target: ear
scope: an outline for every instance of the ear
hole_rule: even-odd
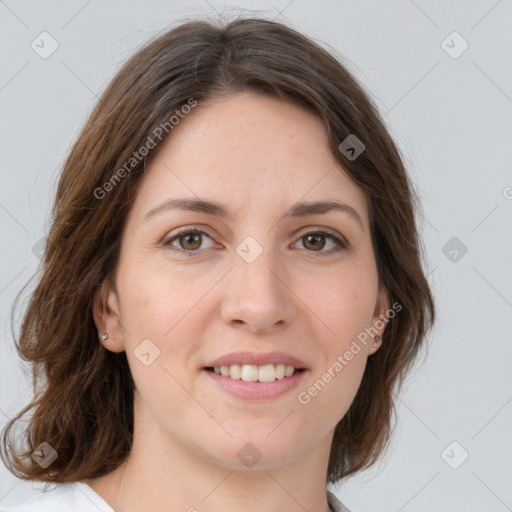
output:
[[[390,306],[389,307],[390,301],[387,292],[382,288],[380,288],[370,326],[370,330],[374,335],[369,344],[368,351],[368,356],[374,353],[379,349],[382,344],[382,340],[388,321],[388,315],[386,314],[389,310]],[[381,338],[380,341],[374,337],[378,335]]]
[[[116,353],[121,352],[125,350],[124,341],[124,330],[122,327],[120,319],[119,302],[117,294],[107,278],[96,293],[93,302],[93,317],[98,333],[99,339],[106,349]],[[102,338],[105,333],[109,336],[104,340]]]

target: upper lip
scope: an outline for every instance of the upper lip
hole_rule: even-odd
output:
[[[262,366],[268,364],[282,364],[292,366],[298,369],[305,369],[306,367],[305,363],[299,359],[286,353],[282,352],[259,353],[246,351],[244,352],[234,352],[220,357],[208,363],[205,367],[211,367],[230,366],[234,364]]]

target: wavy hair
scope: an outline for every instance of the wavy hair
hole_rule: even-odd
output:
[[[415,218],[420,206],[402,158],[373,101],[339,58],[288,25],[256,17],[240,18],[230,21],[188,20],[150,40],[123,65],[101,95],[65,161],[58,184],[40,276],[25,308],[16,347],[20,358],[30,364],[35,397],[2,429],[0,454],[9,471],[21,479],[60,483],[98,477],[113,471],[129,455],[133,437],[133,407],[134,385],[125,353],[112,353],[99,344],[92,312],[95,294],[106,279],[111,281],[118,259],[123,226],[147,163],[156,150],[150,149],[146,159],[133,158],[135,153],[192,98],[199,103],[249,90],[305,105],[321,119],[328,135],[330,150],[343,169],[367,197],[372,241],[380,283],[391,303],[398,302],[403,308],[385,327],[381,348],[368,359],[361,385],[348,411],[336,426],[329,459],[327,480],[333,483],[374,464],[387,447],[394,427],[395,395],[415,361],[434,321],[434,302],[422,265],[423,252]],[[348,159],[338,145],[353,133],[366,147],[357,159]],[[32,452],[45,441],[59,454],[46,469],[31,457]],[[34,412],[22,434],[25,446],[16,447],[11,429],[32,408]],[[118,179],[102,200],[107,184],[116,174]]]

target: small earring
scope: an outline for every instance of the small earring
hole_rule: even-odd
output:
[[[381,340],[382,339],[380,335],[377,334],[374,339],[375,339],[374,344],[375,347],[379,345],[379,343]]]
[[[102,336],[102,340],[104,341],[108,338],[108,334],[106,333],[105,332]]]

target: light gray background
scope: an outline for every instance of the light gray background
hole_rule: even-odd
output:
[[[468,2],[409,0],[349,2],[290,0],[268,2],[160,1],[28,1],[0,0],[1,75],[0,82],[2,181],[0,192],[0,221],[2,226],[0,295],[3,330],[0,375],[0,424],[30,398],[30,383],[16,358],[9,325],[10,308],[16,293],[37,268],[39,261],[32,249],[44,235],[58,172],[91,107],[116,70],[144,42],[179,17],[236,13],[236,6],[291,24],[350,60],[352,70],[371,92],[404,154],[423,203],[425,220],[421,227],[426,248],[426,266],[438,306],[438,322],[430,337],[431,349],[425,364],[410,377],[398,403],[399,420],[391,448],[380,465],[349,480],[335,491],[354,512],[505,511],[512,508],[512,457],[511,236],[512,178],[510,171],[512,138],[511,0],[483,0]],[[2,465],[0,469],[0,507],[7,507],[33,494],[43,486],[16,480]],[[60,46],[45,60],[30,47],[44,30],[50,33]],[[464,47],[453,31],[457,31],[470,46],[457,58],[451,58]],[[462,461],[463,449],[470,455],[458,469],[451,468]],[[459,247],[445,244],[457,236]],[[462,255],[460,241],[469,249]],[[454,440],[459,444],[445,450]]]

